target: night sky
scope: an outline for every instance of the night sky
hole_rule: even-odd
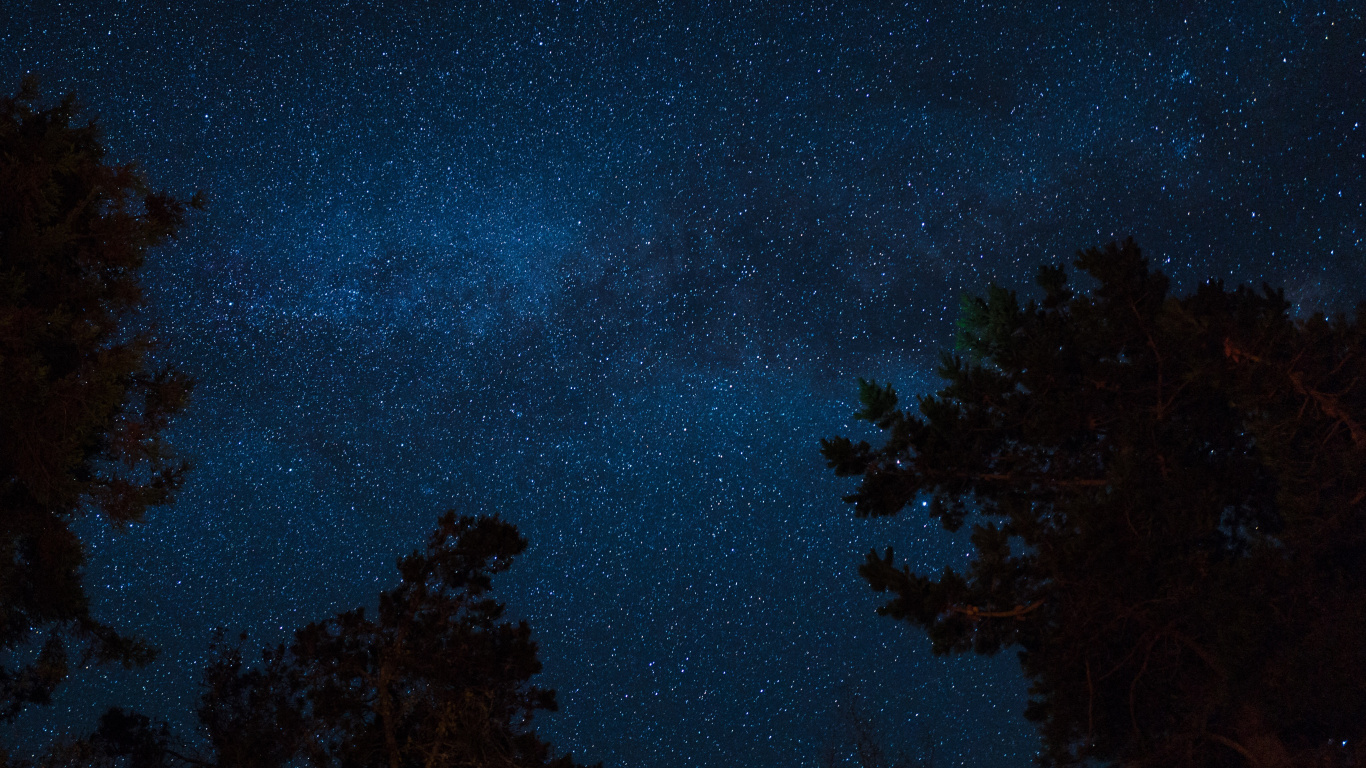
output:
[[[498,588],[514,615],[531,621],[562,711],[537,720],[557,749],[610,766],[810,766],[839,736],[839,710],[855,701],[892,746],[923,754],[932,743],[941,765],[1027,766],[1036,745],[1014,656],[934,658],[920,630],[873,615],[879,600],[854,572],[866,550],[890,543],[926,571],[964,561],[969,545],[913,516],[859,522],[839,499],[853,487],[823,468],[819,437],[868,432],[852,423],[857,376],[878,377],[909,393],[933,389],[936,351],[950,342],[960,295],[996,282],[1024,287],[1038,265],[1130,233],[1183,292],[1207,277],[1282,285],[1300,310],[1343,308],[1361,298],[1366,179],[1366,26],[1351,2],[818,5],[380,2],[14,2],[0,14],[0,70],[11,93],[32,72],[51,95],[73,90],[104,125],[113,160],[136,160],[158,187],[210,196],[177,243],[150,257],[148,317],[166,341],[162,355],[199,380],[194,402],[170,435],[196,466],[180,500],[123,536],[86,523],[95,614],[150,637],[164,652],[150,669],[80,671],[54,705],[17,723],[34,740],[85,730],[112,703],[170,718],[187,734],[209,636],[219,625],[273,644],[304,623],[367,602],[396,581],[395,558],[419,546],[441,510],[499,513],[517,524],[532,545]]]

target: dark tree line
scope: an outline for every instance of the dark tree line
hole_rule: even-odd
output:
[[[495,517],[459,517],[447,512],[431,536],[425,553],[415,552],[400,561],[401,585],[382,593],[373,619],[359,608],[297,630],[293,643],[267,650],[260,665],[245,666],[239,648],[227,648],[206,673],[206,688],[199,714],[220,768],[269,768],[301,761],[315,766],[413,768],[468,766],[483,768],[576,768],[569,756],[551,758],[549,746],[527,727],[535,712],[556,710],[555,693],[528,683],[541,667],[528,623],[503,621],[504,605],[487,596],[494,575],[507,569],[527,545],[514,526]]]
[[[937,653],[992,653],[1016,647],[1033,695],[1026,714],[1042,730],[1044,765],[1205,766],[1361,766],[1366,752],[1366,304],[1351,317],[1293,319],[1282,293],[1207,283],[1190,296],[1172,297],[1164,275],[1151,271],[1132,242],[1082,252],[1074,263],[1095,281],[1091,291],[1074,290],[1061,267],[1040,270],[1041,299],[1022,306],[1013,292],[998,288],[965,303],[958,355],[944,355],[940,372],[947,386],[903,411],[891,386],[862,382],[860,417],[887,434],[881,447],[837,437],[822,444],[836,473],[863,478],[849,501],[860,516],[895,515],[913,502],[952,531],[971,520],[975,556],[966,569],[926,577],[899,565],[892,551],[870,553],[860,571],[874,589],[892,595],[881,612],[925,628]]]
[[[38,768],[214,766],[218,768],[276,768],[283,766],[422,768],[578,768],[569,756],[552,757],[550,745],[536,736],[529,723],[536,712],[556,710],[555,692],[529,684],[541,667],[528,624],[501,620],[506,607],[489,596],[493,576],[507,569],[527,545],[514,526],[495,517],[459,517],[446,513],[422,552],[415,552],[399,561],[400,585],[381,593],[374,618],[363,609],[348,611],[295,631],[293,642],[264,650],[258,663],[246,663],[240,643],[217,642],[218,656],[206,669],[198,714],[204,743],[188,746],[164,725],[120,708],[106,712],[92,736],[56,746],[40,762]]]

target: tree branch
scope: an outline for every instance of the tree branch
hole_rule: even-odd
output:
[[[1042,601],[1037,601],[1027,606],[1018,605],[1008,611],[984,611],[974,606],[949,606],[949,611],[965,615],[971,620],[975,621],[985,618],[1015,618],[1023,621],[1024,616],[1042,606]]]
[[[1327,416],[1338,420],[1348,428],[1355,446],[1359,448],[1366,448],[1366,429],[1356,422],[1339,403],[1337,396],[1326,394],[1304,384],[1302,372],[1287,370],[1286,375],[1297,393],[1314,401]],[[1246,360],[1264,365],[1262,358],[1247,352],[1238,347],[1230,337],[1224,340],[1224,354],[1236,364]]]
[[[1061,488],[1076,487],[1103,487],[1111,483],[1107,478],[1087,478],[1053,479],[1042,476],[1034,477],[1023,477],[1010,473],[980,473],[958,472],[954,476],[963,479],[975,480],[989,482],[1004,482],[1009,483],[1028,482],[1044,486]]]
[[[1366,432],[1347,412],[1339,403],[1336,396],[1326,394],[1303,385],[1302,376],[1299,372],[1290,372],[1288,376],[1292,384],[1301,395],[1311,398],[1327,416],[1338,420],[1347,426],[1355,446],[1359,448],[1366,447]]]
[[[1241,754],[1252,768],[1262,768],[1260,761],[1248,750],[1236,741],[1220,735],[1212,733],[1206,733],[1206,736],[1213,741],[1229,748]]]

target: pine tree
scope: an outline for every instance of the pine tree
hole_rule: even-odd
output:
[[[1351,317],[1294,319],[1281,292],[1209,283],[1178,299],[1130,241],[1080,253],[1074,265],[1097,281],[1091,291],[1074,291],[1060,267],[1044,267],[1037,276],[1043,299],[1021,306],[1015,293],[998,287],[964,302],[959,353],[942,357],[943,390],[903,412],[892,386],[861,381],[861,417],[887,434],[880,448],[840,437],[822,442],[823,453],[837,474],[862,477],[857,492],[847,498],[859,516],[895,515],[909,504],[955,530],[971,519],[974,557],[964,571],[947,568],[935,578],[899,566],[892,550],[870,553],[860,571],[874,589],[892,594],[881,613],[925,628],[936,653],[1018,651],[1032,696],[1025,715],[1041,727],[1043,765],[1079,765],[1089,761],[1128,766],[1347,766],[1366,762],[1366,320],[1366,303]]]
[[[81,578],[85,550],[70,525],[77,516],[95,513],[117,527],[139,521],[147,507],[169,502],[186,468],[161,438],[170,418],[184,407],[191,386],[186,377],[170,368],[152,368],[147,357],[156,340],[132,325],[143,302],[140,275],[146,252],[174,235],[182,223],[187,204],[163,193],[153,193],[136,167],[108,165],[96,123],[77,124],[78,107],[70,97],[53,107],[38,109],[36,87],[28,81],[17,97],[0,99],[0,722],[13,718],[29,704],[46,702],[68,672],[68,650],[81,647],[82,661],[139,663],[150,659],[151,648],[92,618]]]
[[[442,517],[424,553],[415,552],[400,561],[401,584],[381,594],[374,618],[359,608],[297,630],[292,644],[268,650],[258,666],[245,665],[239,647],[227,647],[208,671],[200,714],[221,768],[283,766],[296,759],[315,766],[414,768],[458,767],[485,768],[575,768],[569,756],[550,758],[550,747],[528,727],[534,712],[556,710],[554,692],[528,684],[541,667],[528,623],[503,621],[504,606],[488,596],[492,576],[507,569],[527,545],[514,526],[495,517],[457,517],[451,512]]]

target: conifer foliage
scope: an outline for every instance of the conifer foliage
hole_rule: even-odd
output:
[[[147,507],[168,502],[186,468],[161,439],[170,418],[184,407],[191,383],[173,369],[152,369],[147,358],[155,339],[130,327],[130,320],[143,302],[140,274],[146,251],[173,236],[182,223],[187,203],[151,190],[134,166],[108,164],[97,125],[77,122],[78,110],[71,97],[50,108],[36,107],[36,89],[30,81],[17,97],[0,99],[0,722],[14,717],[28,704],[45,702],[68,672],[67,650],[75,639],[88,660],[137,663],[150,658],[148,646],[92,619],[82,581],[83,549],[70,524],[80,514],[96,513],[118,527],[140,520]]]
[[[528,684],[541,667],[528,624],[503,620],[504,606],[488,596],[492,576],[506,570],[527,545],[514,526],[495,517],[459,517],[447,512],[431,536],[425,553],[414,552],[400,561],[401,584],[381,594],[374,617],[361,608],[297,630],[292,644],[267,651],[260,665],[247,667],[238,648],[226,648],[207,672],[201,715],[220,768],[280,766],[299,763],[334,767],[447,768],[576,768],[569,757],[550,758],[550,748],[528,726],[535,711],[556,709],[554,692]]]
[[[1017,649],[1033,694],[1026,715],[1040,725],[1043,765],[1079,765],[1091,760],[1128,766],[1321,766],[1366,764],[1366,409],[1366,304],[1352,317],[1294,319],[1281,292],[1207,283],[1187,297],[1170,297],[1167,282],[1130,241],[1080,253],[1074,264],[1096,281],[1089,292],[1072,289],[1063,268],[1045,267],[1037,277],[1044,297],[1022,306],[1013,292],[997,287],[964,303],[959,354],[945,354],[940,372],[947,386],[904,412],[891,385],[862,382],[860,417],[883,429],[887,440],[879,447],[841,437],[823,441],[823,453],[838,475],[862,477],[850,501],[859,516],[891,516],[912,505],[954,530],[971,519],[975,555],[965,570],[923,576],[898,563],[892,550],[870,553],[860,571],[874,589],[892,594],[880,612],[925,628],[937,653]]]

